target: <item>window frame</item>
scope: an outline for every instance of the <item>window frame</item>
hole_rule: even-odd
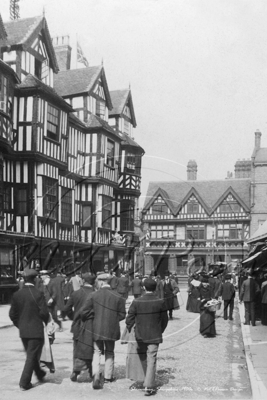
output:
[[[102,228],[107,229],[111,229],[112,217],[112,198],[104,195],[102,197]]]
[[[81,206],[80,224],[80,225],[82,229],[86,229],[91,230],[92,228],[92,208],[93,206],[91,202],[89,203],[83,203]],[[84,220],[84,210],[86,209],[90,209],[89,213],[85,214],[90,216],[88,217]]]
[[[164,215],[168,214],[168,207],[165,203],[161,203],[155,202],[152,206],[152,214],[157,215]]]
[[[191,239],[198,240],[205,240],[206,238],[206,228],[205,224],[187,224],[186,227],[186,240],[193,240]]]
[[[106,161],[106,165],[112,168],[114,168],[115,164],[115,142],[108,138],[107,139],[107,144]],[[112,149],[109,149],[109,144],[113,145],[112,146]],[[114,153],[112,154],[110,156],[110,153]]]
[[[220,240],[243,240],[244,234],[243,228],[243,224],[241,223],[234,223],[236,224],[230,223],[226,223],[222,224],[218,224],[216,229],[217,233],[217,239]],[[225,235],[225,231],[226,233],[228,230],[228,234]]]
[[[0,111],[7,113],[8,113],[8,77],[1,72],[0,73],[0,102],[3,102],[4,104],[4,109],[0,109]]]
[[[72,225],[72,189],[64,187],[61,187],[61,223],[63,224]]]
[[[168,225],[170,224],[165,225],[161,224],[163,225],[150,225],[150,236],[151,240],[156,239],[174,239],[175,237],[175,229],[174,225]],[[167,231],[167,234],[163,234],[166,233]],[[172,233],[171,235],[169,234]]]
[[[44,177],[43,186],[43,216],[50,219],[57,220],[58,198],[58,181],[54,179],[48,177]],[[52,201],[52,198],[54,198],[54,201]],[[53,191],[50,190],[53,189]]]
[[[24,185],[18,185],[20,186],[16,187],[15,192],[16,194],[14,198],[15,214],[18,216],[27,216],[29,212],[29,200],[28,196],[29,192],[28,187]],[[24,193],[24,197],[22,200],[21,197],[23,191]]]
[[[60,109],[49,103],[47,103],[47,128],[46,137],[50,139],[51,140],[58,142],[59,140],[60,119]],[[57,115],[50,112],[49,108],[52,110],[56,111]],[[48,128],[56,127],[55,128],[55,132],[52,132],[54,131]],[[49,117],[50,115],[51,119]],[[55,120],[56,118],[56,122]]]

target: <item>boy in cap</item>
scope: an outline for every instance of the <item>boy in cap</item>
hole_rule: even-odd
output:
[[[93,389],[101,389],[100,377],[100,369],[101,355],[105,353],[104,383],[109,383],[115,380],[113,375],[114,369],[114,355],[115,341],[120,340],[120,326],[119,322],[124,319],[126,314],[125,307],[125,299],[112,289],[109,284],[112,277],[109,274],[104,273],[97,275],[98,287],[100,289],[95,292],[87,299],[84,307],[81,313],[82,320],[87,320],[91,318],[92,311],[94,312],[93,329],[94,350],[93,363]]]
[[[47,325],[49,318],[49,314],[43,293],[38,290],[34,285],[35,279],[38,273],[33,269],[25,268],[24,273],[24,279],[25,283],[23,288],[15,293],[12,300],[9,316],[14,325],[19,329],[20,336],[26,353],[26,360],[22,374],[19,383],[21,390],[28,390],[32,388],[31,379],[34,371],[39,381],[41,381],[47,373],[40,368],[40,360],[42,349],[44,342],[44,329],[43,322]]]
[[[146,397],[156,393],[155,381],[157,354],[159,345],[163,340],[162,335],[168,323],[168,317],[164,299],[160,299],[156,296],[155,291],[157,286],[157,282],[151,278],[147,278],[144,282],[145,294],[137,299],[134,299],[129,309],[127,318],[126,319],[126,325],[129,333],[135,324],[135,334],[138,345],[138,353],[143,356],[139,357],[146,360],[142,361],[145,374],[145,379],[143,385],[139,386],[134,384],[129,388],[134,389],[134,388],[139,389],[144,388]]]

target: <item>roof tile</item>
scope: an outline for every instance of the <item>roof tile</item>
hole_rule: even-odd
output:
[[[210,212],[211,212],[214,206],[217,202],[226,192],[231,187],[248,208],[250,207],[250,179],[234,179],[228,180],[218,180],[196,181],[170,182],[150,182],[147,193],[144,208],[145,208],[151,200],[158,189],[160,188],[166,192],[174,210],[178,210],[190,190],[195,189],[195,190],[203,200],[207,206]]]

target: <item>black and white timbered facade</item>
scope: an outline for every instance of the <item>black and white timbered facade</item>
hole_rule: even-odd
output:
[[[22,258],[26,255],[33,265],[47,266],[50,253],[54,256],[49,268],[65,265],[68,270],[82,264],[84,270],[101,271],[105,262],[111,268],[118,266],[129,269],[134,265],[134,218],[140,194],[141,160],[144,151],[132,138],[132,129],[136,124],[130,90],[128,91],[122,115],[126,122],[124,131],[112,126],[109,115],[113,108],[113,101],[107,83],[103,66],[59,71],[56,52],[44,17],[13,21],[3,24],[4,30],[0,31],[1,48],[0,71],[0,249],[1,288],[16,278],[16,268],[20,267]]]

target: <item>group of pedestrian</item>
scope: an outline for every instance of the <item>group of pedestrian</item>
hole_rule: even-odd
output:
[[[217,299],[221,298],[223,302],[223,314],[224,320],[233,320],[233,315],[235,292],[235,287],[232,281],[231,274],[220,275],[218,276],[211,272],[210,274],[203,273],[201,274],[194,274],[189,281],[188,298],[186,308],[187,311],[196,313],[200,313],[200,332],[205,338],[210,337],[216,337],[215,316],[217,307],[220,307],[220,303]]]
[[[39,381],[44,379],[46,372],[40,366],[40,359],[45,339],[45,328],[52,314],[54,318],[58,318],[59,306],[51,307],[54,303],[58,305],[63,302],[60,306],[60,312],[72,319],[71,331],[73,335],[73,366],[70,378],[73,382],[77,381],[81,371],[87,370],[92,380],[93,389],[101,389],[103,385],[112,383],[115,379],[114,372],[115,342],[120,339],[120,321],[126,319],[126,330],[128,335],[134,335],[135,353],[127,353],[126,369],[129,378],[136,381],[136,387],[144,389],[145,396],[149,396],[156,393],[156,387],[155,380],[157,353],[159,345],[162,341],[162,335],[168,323],[167,307],[172,307],[164,296],[165,292],[169,295],[169,291],[172,286],[169,277],[165,284],[166,290],[163,283],[163,297],[159,298],[156,293],[158,283],[156,279],[151,277],[140,279],[137,275],[130,285],[136,293],[126,316],[126,297],[124,292],[114,284],[120,280],[112,273],[104,272],[95,276],[88,273],[83,275],[78,289],[71,292],[65,306],[64,286],[68,281],[60,276],[52,278],[43,273],[42,284],[38,289],[36,286],[37,272],[32,269],[26,268],[24,272],[24,284],[20,290],[14,294],[10,310],[10,318],[19,329],[21,338],[26,352],[26,361],[19,383],[21,390],[27,390],[32,388],[31,378],[34,371]],[[101,376],[100,367],[102,354],[105,358],[105,364],[103,377]],[[58,301],[58,293],[62,289],[62,298]],[[135,370],[139,370],[141,376],[135,377]],[[137,278],[141,282],[133,282]],[[145,293],[140,295],[140,289]],[[113,281],[114,287],[110,287]],[[57,319],[58,325],[61,321]]]

